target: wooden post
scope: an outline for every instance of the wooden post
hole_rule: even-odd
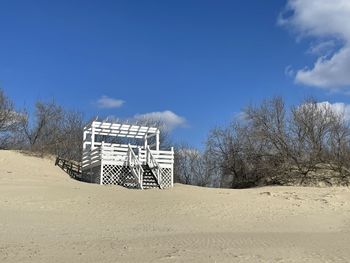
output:
[[[100,185],[104,184],[103,183],[103,161],[101,158],[101,162],[100,175]]]
[[[138,155],[137,155],[139,162],[141,158],[141,148],[142,147],[138,146]]]
[[[150,160],[149,148],[147,146],[146,151],[146,164],[149,164]]]
[[[101,144],[101,147],[100,151],[101,149],[100,157],[101,161],[100,176],[100,185],[104,184],[103,183],[103,169],[104,171],[103,166],[103,162],[104,164],[103,159],[103,152],[104,142],[103,140]]]
[[[146,149],[148,144],[147,133],[146,134],[144,137],[144,148]]]
[[[171,172],[171,187],[173,187],[174,183],[174,177],[173,179],[174,175],[173,177],[174,173],[174,147],[171,147],[171,150],[173,154],[173,162]]]
[[[94,122],[92,122],[91,127],[92,130],[91,135],[91,149],[92,151],[95,147],[95,144],[94,146],[95,142],[95,130],[93,124],[94,126]]]
[[[83,133],[83,150],[87,149],[86,148],[86,141],[87,133],[85,130]]]
[[[160,137],[159,139],[160,135],[160,131],[158,130],[157,129],[156,138],[156,150],[159,151],[160,143]]]

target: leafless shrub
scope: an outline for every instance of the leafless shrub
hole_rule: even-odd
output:
[[[348,177],[350,174],[350,128],[348,122],[344,121],[344,117],[340,115],[336,121],[335,121],[330,130],[330,135],[328,139],[328,143],[329,147],[328,157],[331,168],[339,173],[343,177]]]
[[[53,102],[46,103],[38,101],[35,106],[35,112],[34,119],[31,121],[28,113],[26,113],[21,123],[21,128],[20,135],[26,139],[26,144],[23,148],[27,147],[29,150],[43,154],[52,154],[75,160],[80,160],[81,156],[82,144],[83,122],[83,117],[81,113],[67,110]]]
[[[328,153],[332,146],[328,144],[331,137],[331,131],[333,127],[339,124],[336,114],[329,106],[318,103],[312,100],[308,100],[298,107],[293,107],[291,111],[292,115],[290,119],[290,143],[289,152],[292,158],[290,159],[293,161],[294,167],[301,176],[301,184],[305,180],[310,172],[317,169],[318,164],[322,163],[329,162]]]
[[[184,144],[175,147],[175,155],[174,174],[175,182],[180,182],[180,183],[196,185],[201,186],[213,186],[212,178],[213,174],[212,166],[210,163],[211,160],[207,154],[203,154],[197,150],[186,145]]]
[[[268,184],[278,184],[295,183],[304,184],[309,181],[322,169],[331,169],[336,172],[333,177],[338,175],[347,180],[350,176],[349,170],[350,152],[350,132],[348,124],[342,115],[336,112],[327,104],[318,103],[313,100],[307,100],[297,107],[292,107],[290,111],[286,110],[284,102],[281,98],[277,97],[266,101],[257,106],[250,106],[245,109],[244,114],[245,118],[244,122],[232,124],[226,127],[213,129],[209,134],[206,146],[210,159],[214,160],[216,169],[220,171],[220,186],[237,188],[251,185]]]
[[[190,163],[188,154],[186,153],[191,150],[189,150],[189,146],[184,144],[182,144],[175,147],[174,160],[174,181],[180,183],[187,184],[191,184],[193,183],[192,178],[192,173],[191,175],[190,170],[189,163]]]
[[[79,112],[75,111],[64,111],[64,120],[61,124],[60,131],[61,135],[63,138],[59,144],[56,144],[56,154],[70,160],[80,161],[82,152],[82,142],[84,122],[83,114]]]
[[[213,163],[213,168],[220,171],[221,175],[219,179],[220,183],[220,187],[235,187],[238,182],[241,182],[247,174],[246,167],[245,155],[244,154],[243,143],[240,131],[240,126],[236,123],[226,128],[216,128],[211,131],[209,135],[207,140],[206,151],[208,156],[212,159]]]
[[[21,114],[15,111],[14,106],[11,100],[7,97],[2,89],[0,89],[0,148],[8,148],[11,144],[11,142],[15,139],[12,135],[13,132],[17,129],[19,124],[22,117]]]

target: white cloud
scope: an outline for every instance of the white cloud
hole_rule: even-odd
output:
[[[186,125],[186,119],[180,116],[179,116],[173,112],[168,110],[160,112],[153,112],[142,114],[138,114],[134,116],[134,119],[139,120],[148,120],[159,121],[163,123],[166,129],[171,130],[175,129],[177,127]]]
[[[328,41],[323,41],[315,44],[311,44],[311,45],[307,53],[315,55],[324,56],[324,55],[329,56],[333,54],[334,50],[336,47],[336,43],[334,40],[330,40]]]
[[[305,68],[298,71],[295,76],[296,82],[311,86],[335,90],[350,86],[350,0],[288,0],[286,12],[279,17],[278,24],[289,27],[295,30],[300,37],[309,37],[316,38],[319,44],[310,47],[309,52],[319,56],[312,68]],[[335,50],[337,45],[339,50]]]
[[[285,75],[289,77],[293,77],[295,76],[295,72],[291,65],[288,65],[285,69],[284,74],[285,72]]]
[[[343,48],[329,59],[322,57],[318,58],[315,64],[313,69],[304,69],[298,71],[295,78],[296,82],[312,86],[316,86],[322,88],[329,88],[336,89],[350,85],[350,45],[349,47]]]
[[[105,96],[101,96],[97,101],[97,103],[96,103],[99,108],[118,108],[122,106],[125,102],[122,100],[109,97],[104,95]]]

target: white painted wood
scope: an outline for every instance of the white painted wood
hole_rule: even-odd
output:
[[[102,185],[103,179],[103,164],[116,165],[128,165],[131,169],[135,177],[137,177],[141,187],[143,173],[142,164],[148,164],[152,169],[157,178],[159,184],[161,185],[162,176],[161,171],[163,168],[171,170],[171,185],[173,185],[173,174],[174,152],[172,147],[170,151],[160,150],[160,132],[158,128],[133,125],[109,123],[93,121],[85,127],[84,126],[82,161],[82,168],[85,170],[100,165],[101,167],[101,173],[100,182]],[[143,143],[140,145],[116,144],[95,141],[97,135],[105,135],[114,137],[135,138],[143,139]],[[149,145],[149,139],[155,137],[155,142]],[[134,151],[138,147],[138,154],[136,155]]]
[[[146,135],[144,137],[144,147],[146,150],[148,143],[148,139]]]
[[[101,159],[100,178],[100,185],[104,184],[103,183],[103,181],[104,171],[103,173],[104,167],[103,168],[104,164],[104,161],[102,157]],[[104,141],[102,141],[101,146],[101,152],[103,152],[104,148]]]
[[[139,160],[135,154],[133,150],[129,144],[128,150],[129,148],[128,155],[128,161],[130,169],[133,175],[138,179],[139,186],[142,190],[143,188],[143,175],[144,169],[143,171],[142,165]]]
[[[151,151],[149,147],[149,145],[146,149],[146,153],[147,157],[146,161],[149,166],[152,170],[152,171],[156,178],[158,184],[161,189],[162,187],[161,178],[161,174],[160,167],[157,161],[154,156],[153,156]]]
[[[175,186],[174,185],[174,169],[172,164],[172,166],[171,169],[172,167],[171,172],[171,187]],[[173,154],[174,156],[174,149],[175,148],[171,147],[171,151]]]
[[[160,135],[160,133],[161,132],[157,131],[156,136],[156,150],[159,151],[160,143],[160,137],[159,139]]]
[[[94,143],[95,141],[95,132],[94,127],[92,127],[91,136],[91,149],[93,150],[95,147]]]
[[[111,130],[117,130],[132,131],[136,131],[139,133],[155,133],[158,129],[159,128],[142,126],[135,125],[121,124],[102,122],[93,121],[91,125],[86,128],[89,129],[90,127],[101,128],[105,128]]]
[[[86,141],[87,133],[85,130],[83,133],[83,150],[87,149],[86,148]]]
[[[105,141],[104,146],[106,147],[111,146],[115,147],[128,148],[128,145],[124,144],[121,144],[107,143]],[[133,148],[137,148],[140,146],[138,145],[130,145],[132,149]],[[101,142],[95,142],[95,144],[94,142],[95,146],[100,146],[101,144]],[[91,142],[86,142],[87,145],[91,144]]]
[[[137,138],[142,139],[146,136],[149,136],[153,134],[159,133],[159,129],[154,127],[139,126],[135,125],[122,124],[108,123],[94,121],[88,125],[84,129],[84,133],[88,134],[103,135],[118,137]],[[87,142],[85,136],[84,143]],[[93,148],[96,146],[92,143]],[[94,142],[94,139],[90,140]]]

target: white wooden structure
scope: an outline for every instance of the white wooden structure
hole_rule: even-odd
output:
[[[173,186],[173,175],[174,153],[173,148],[166,150],[159,150],[159,138],[160,132],[158,128],[134,125],[112,123],[93,121],[84,128],[82,167],[82,176],[84,180],[95,183],[104,184],[117,184],[132,188],[140,188],[140,189],[157,187],[164,188]]]

